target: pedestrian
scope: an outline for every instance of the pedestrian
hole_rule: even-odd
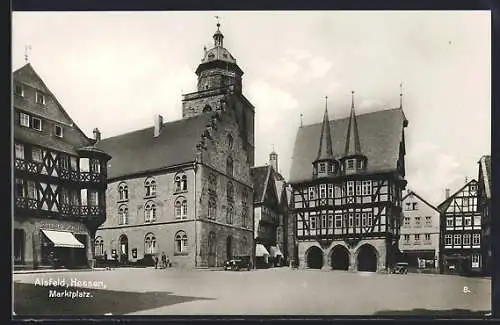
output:
[[[161,259],[161,268],[166,268],[166,256],[164,252],[162,252]]]
[[[158,258],[155,254],[153,257],[155,266],[155,269],[159,268],[158,267]]]
[[[166,257],[166,267],[168,268],[170,265],[171,267],[169,258],[167,255]]]

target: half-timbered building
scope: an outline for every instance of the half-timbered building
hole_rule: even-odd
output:
[[[434,272],[439,270],[439,245],[440,215],[439,210],[426,200],[424,199],[414,191],[408,191],[402,200],[403,212],[403,220],[401,224],[399,247],[402,254],[402,258],[413,268],[426,269]]]
[[[298,129],[293,154],[290,181],[293,191],[291,212],[294,218],[297,241],[299,266],[311,268],[329,268],[347,270],[376,271],[383,270],[395,263],[400,226],[402,189],[406,186],[404,160],[405,152],[404,129],[409,124],[401,108],[378,111],[355,116],[354,99],[349,117],[330,121],[326,107],[322,123],[302,126]]]
[[[15,267],[43,267],[50,266],[79,267],[88,266],[93,256],[92,246],[96,230],[106,219],[105,200],[107,162],[111,156],[93,146],[99,140],[100,134],[98,130],[94,129],[94,139],[87,138],[61,105],[29,63],[28,63],[13,73],[14,151],[14,216],[13,225],[14,263]]]
[[[440,250],[441,254],[440,261],[440,273],[456,273],[460,274],[481,273],[483,264],[481,260],[482,249],[481,232],[481,214],[478,208],[478,201],[477,192],[478,182],[475,180],[471,180],[450,196],[438,206],[441,215],[440,220]]]
[[[483,273],[491,275],[492,269],[492,253],[491,230],[492,221],[490,213],[491,209],[491,190],[492,186],[491,173],[491,156],[485,155],[478,162],[479,167],[478,176],[478,190],[477,194],[478,198],[478,209],[481,213],[482,227],[482,247]]]
[[[96,255],[115,257],[125,264],[151,260],[153,256],[166,254],[174,267],[211,267],[220,266],[234,255],[253,256],[253,196],[250,168],[254,163],[254,108],[242,93],[242,71],[231,54],[223,45],[223,36],[218,25],[214,36],[214,46],[204,52],[202,61],[197,68],[198,86],[196,92],[183,95],[182,104],[182,119],[164,122],[162,116],[157,116],[153,126],[102,140],[98,146],[114,156],[109,165],[107,199],[108,220],[99,228],[96,240]]]

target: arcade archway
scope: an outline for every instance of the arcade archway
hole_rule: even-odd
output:
[[[331,256],[331,265],[333,270],[348,270],[349,268],[350,260],[350,256],[349,252],[345,247],[341,245],[337,245],[332,249]]]
[[[323,265],[323,253],[321,249],[315,246],[314,246],[310,248],[309,248],[306,254],[307,267],[310,268],[317,269],[321,269]]]
[[[359,248],[357,258],[358,271],[377,272],[377,253],[375,248],[369,244],[365,244]]]

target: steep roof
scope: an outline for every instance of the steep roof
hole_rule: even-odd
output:
[[[402,199],[403,202],[408,196],[413,195],[415,196],[421,201],[430,207],[438,212],[440,212],[436,207],[424,199],[419,195],[415,192],[413,191],[409,191]]]
[[[319,139],[319,143],[318,152],[316,159],[317,161],[322,160],[330,159],[331,161],[333,158],[333,152],[331,136],[331,129],[328,116],[328,111],[326,107],[325,110],[323,120],[321,126],[321,131]]]
[[[113,157],[108,164],[108,178],[110,179],[159,169],[191,162],[195,160],[196,146],[200,141],[202,133],[214,112],[197,115],[189,118],[164,123],[158,137],[154,137],[154,127],[150,127],[101,140],[96,146]]]
[[[476,183],[478,182],[474,179],[472,179],[472,180],[468,182],[451,195],[441,203],[437,206],[437,208],[440,212],[444,212],[448,208],[455,196],[471,183]]]
[[[253,184],[254,199],[254,203],[259,203],[263,202],[265,196],[266,188],[270,174],[271,170],[271,166],[258,166],[256,167],[252,167],[250,171]]]
[[[479,160],[480,166],[482,179],[479,180],[484,183],[485,193],[487,198],[491,200],[491,184],[492,186],[491,177],[491,156],[487,155],[484,156]]]
[[[363,153],[367,158],[367,167],[366,172],[370,173],[396,170],[399,154],[400,142],[402,141],[403,125],[407,122],[402,109],[397,108],[362,114],[357,116],[360,142],[363,149]],[[321,130],[322,122],[317,124],[307,125],[299,127],[295,141],[290,174],[290,183],[312,180],[312,163],[315,159],[317,154],[317,145]],[[343,118],[330,121],[330,127],[333,131],[331,135],[333,143],[334,157],[338,159],[344,155],[344,146],[346,142],[346,137],[349,118]]]
[[[359,137],[359,133],[356,115],[354,105],[354,98],[353,100],[349,120],[348,124],[346,144],[345,145],[345,156],[352,156],[361,154],[361,146]],[[354,97],[354,91],[353,94]]]

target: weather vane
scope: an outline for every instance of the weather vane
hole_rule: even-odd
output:
[[[221,26],[220,25],[220,19],[221,17],[217,15],[213,17],[215,17],[216,18],[217,22],[217,27]]]
[[[29,61],[29,52],[32,48],[31,45],[26,45],[25,48],[25,53],[24,58],[26,63],[30,62]]]

